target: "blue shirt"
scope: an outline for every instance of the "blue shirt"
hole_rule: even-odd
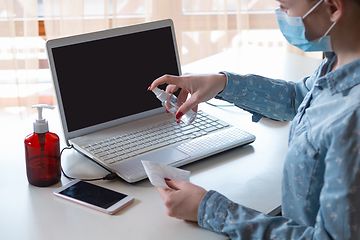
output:
[[[203,199],[198,211],[198,222],[200,226],[228,236],[234,239],[360,239],[360,84],[360,58],[331,72],[329,70],[336,57],[333,53],[328,53],[322,63],[312,76],[303,79],[297,83],[271,79],[255,75],[239,75],[227,72],[228,83],[225,89],[216,97],[233,103],[237,106],[253,113],[253,121],[257,121],[264,117],[280,120],[292,120],[289,139],[289,145],[283,172],[282,195],[282,216],[271,217],[233,202],[217,192],[209,191]]]

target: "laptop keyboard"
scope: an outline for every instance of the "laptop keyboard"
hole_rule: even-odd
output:
[[[147,128],[121,135],[83,146],[88,151],[95,155],[107,163],[112,164],[144,153],[180,142],[197,138],[227,127],[230,125],[225,122],[220,120],[201,111],[199,111],[197,117],[193,123],[189,125],[186,125],[182,123],[179,124],[174,120],[166,122]]]

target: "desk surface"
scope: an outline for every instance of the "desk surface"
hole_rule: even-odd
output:
[[[94,182],[99,185],[131,195],[135,198],[135,202],[115,215],[111,216],[53,196],[53,190],[68,182],[63,176],[61,182],[53,186],[45,188],[38,188],[27,184],[23,138],[32,131],[33,118],[19,122],[10,123],[0,127],[1,134],[0,145],[0,189],[1,193],[0,208],[0,231],[2,239],[108,239],[112,238],[121,239],[226,239],[226,237],[200,228],[197,224],[171,218],[167,216],[162,201],[155,188],[146,179],[133,185],[120,180]],[[256,135],[257,139],[253,144],[228,151],[185,166],[182,168],[191,171],[191,181],[209,190],[213,189],[222,193],[232,200],[265,213],[271,212],[281,204],[281,189],[282,169],[287,147],[289,123],[264,119],[257,123],[252,123],[250,114],[235,107],[217,108],[202,103],[201,109],[217,117]],[[224,70],[242,73],[255,73],[271,77],[297,81],[303,76],[311,74],[321,61],[286,53],[280,53],[270,49],[254,47],[244,47],[238,50],[231,50],[193,63],[183,67],[183,72],[214,72]],[[67,149],[63,156],[63,167],[68,174],[82,178],[103,177],[107,172],[75,151]],[[63,139],[58,115],[56,111],[47,111],[50,131],[55,132]],[[66,145],[62,141],[61,148]]]

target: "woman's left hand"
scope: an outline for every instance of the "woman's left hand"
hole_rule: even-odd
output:
[[[198,217],[198,209],[201,201],[204,196],[207,192],[206,190],[200,187],[189,182],[186,182],[174,180],[167,180],[166,182],[170,188],[175,190],[171,190],[162,188],[158,188],[158,192],[163,200],[167,213],[169,216],[190,221],[197,221]]]

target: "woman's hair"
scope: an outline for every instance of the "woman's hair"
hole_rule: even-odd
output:
[[[353,1],[360,5],[360,0],[347,0],[349,1]]]
[[[347,1],[354,1],[356,3],[360,6],[360,0],[344,0]]]

